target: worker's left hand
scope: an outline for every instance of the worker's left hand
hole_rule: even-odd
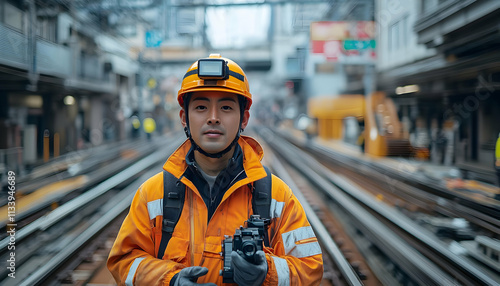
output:
[[[234,282],[241,286],[252,286],[261,285],[264,281],[267,274],[268,268],[266,257],[264,252],[260,250],[256,252],[256,264],[251,263],[246,260],[236,252],[234,250],[231,254],[231,263],[234,270],[233,278]]]

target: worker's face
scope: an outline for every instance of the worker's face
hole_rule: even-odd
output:
[[[216,153],[221,151],[228,147],[234,139],[240,127],[240,110],[238,100],[238,96],[230,93],[213,91],[194,92],[188,106],[189,124],[192,138],[203,150],[209,153]],[[249,118],[249,112],[245,110],[241,127],[245,129]],[[183,108],[180,112],[181,121],[184,127],[186,127],[186,114]]]

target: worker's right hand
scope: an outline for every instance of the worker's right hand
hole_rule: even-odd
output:
[[[173,286],[192,286],[196,285],[211,286],[216,286],[216,284],[212,283],[199,284],[195,281],[200,277],[206,275],[208,272],[208,268],[199,266],[194,266],[192,267],[188,267],[183,269],[173,277],[175,278],[176,276],[175,284],[174,282]]]

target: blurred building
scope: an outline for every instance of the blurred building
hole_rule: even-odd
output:
[[[51,156],[77,150],[87,144],[98,145],[107,140],[114,140],[125,136],[125,116],[127,112],[125,105],[134,91],[135,79],[138,68],[137,62],[130,59],[128,44],[117,38],[107,15],[97,11],[95,5],[87,5],[86,1],[20,1],[0,0],[0,164],[14,170],[20,165],[33,164],[42,158],[44,138],[48,138]]]
[[[294,119],[302,113],[307,113],[307,103],[310,98],[321,96],[327,96],[336,97],[341,94],[350,93],[364,93],[365,86],[363,81],[367,65],[374,66],[374,60],[368,56],[370,52],[358,50],[346,52],[343,46],[346,39],[350,38],[351,42],[362,43],[364,39],[358,39],[357,36],[363,32],[372,29],[368,28],[373,22],[374,0],[362,0],[360,1],[326,1],[322,3],[308,4],[304,1],[300,4],[280,7],[276,14],[275,43],[273,50],[273,59],[281,59],[273,61],[273,68],[274,74],[281,76],[282,80],[278,82],[287,88],[279,90],[284,93],[277,96],[279,104],[283,109],[282,113],[284,119]]]
[[[277,90],[285,90],[286,78],[279,75],[285,68],[278,68],[273,80],[266,76],[272,65],[280,66],[295,48],[284,48],[281,40],[286,37],[288,43],[294,35],[293,30],[281,35],[281,30],[289,24],[307,31],[308,23],[303,16],[314,18],[314,9],[300,9],[308,4],[306,0],[293,3],[268,1],[248,4],[252,6],[264,5],[271,10],[268,30],[264,31],[266,40],[247,46],[243,49],[233,48],[214,49],[210,35],[224,34],[231,26],[217,27],[209,34],[206,16],[209,9],[224,10],[233,6],[242,7],[240,2],[214,3],[207,1],[151,0],[111,1],[55,0],[30,0],[26,1],[0,0],[0,167],[17,170],[22,166],[38,164],[46,154],[51,157],[114,140],[126,138],[132,125],[132,118],[154,117],[159,130],[171,126],[177,115],[176,92],[186,67],[195,60],[212,52],[219,52],[241,64],[253,81],[253,91],[256,98],[277,94],[269,91],[268,84],[275,85]]]
[[[376,19],[379,28],[378,49],[378,88],[390,94],[398,105],[398,111],[415,146],[428,146],[431,150],[431,161],[442,164],[455,164],[475,176],[494,182],[493,169],[494,143],[500,131],[500,99],[499,95],[500,79],[500,5],[499,1],[452,0],[394,1],[382,0],[376,2]]]
[[[308,67],[308,77],[312,79],[310,96],[349,94],[365,94],[365,84],[364,79],[369,67],[373,66],[375,62],[375,56],[371,45],[375,45],[373,40],[376,30],[373,25],[374,15],[374,0],[363,0],[361,1],[339,1],[334,3],[321,21],[311,28],[310,45],[311,50],[309,54]],[[316,52],[315,42],[319,29],[327,29],[331,31],[330,35],[322,51]],[[331,45],[336,42],[340,45]]]
[[[247,73],[256,104],[263,118],[271,113],[269,121],[293,120],[306,111],[308,99],[322,95],[365,94],[372,90],[383,90],[396,102],[405,132],[410,134],[413,146],[430,148],[433,162],[443,164],[455,164],[488,177],[492,174],[493,144],[499,132],[499,61],[499,1],[410,0],[308,1],[194,1],[166,0],[94,1],[72,0],[26,1],[0,0],[0,165],[8,161],[31,165],[43,156],[44,135],[48,137],[51,155],[59,154],[108,141],[126,138],[132,125],[130,117],[154,117],[160,131],[171,127],[178,115],[176,93],[187,66],[197,59],[214,52],[237,61]],[[240,19],[257,11],[265,17],[262,31],[248,31],[238,25],[249,21]],[[326,28],[333,33],[326,38],[316,33],[315,27]],[[375,78],[372,74],[375,63],[377,73]],[[214,22],[218,18],[225,18],[223,22]]]

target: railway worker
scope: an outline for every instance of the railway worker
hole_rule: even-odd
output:
[[[495,168],[498,179],[498,186],[500,186],[500,132],[499,134],[496,142],[495,153]]]
[[[223,285],[223,279],[219,274],[224,262],[220,254],[222,250],[221,245],[225,235],[233,236],[238,228],[255,213],[252,188],[258,179],[271,177],[269,206],[270,224],[267,230],[268,247],[256,252],[254,263],[248,262],[236,252],[231,252],[231,266],[234,271],[234,282],[240,285],[318,285],[322,279],[323,269],[321,249],[300,203],[286,184],[275,176],[269,177],[260,161],[263,156],[263,149],[255,139],[240,134],[249,122],[249,110],[252,100],[246,75],[236,63],[219,55],[211,55],[196,62],[187,70],[178,93],[178,101],[181,107],[180,118],[188,139],[171,155],[163,166],[164,170],[171,173],[180,183],[184,200],[180,217],[166,246],[161,244],[163,222],[176,220],[171,217],[164,217],[164,175],[160,173],[147,180],[137,191],[108,258],[107,265],[119,285]],[[167,200],[171,203],[170,192]]]

